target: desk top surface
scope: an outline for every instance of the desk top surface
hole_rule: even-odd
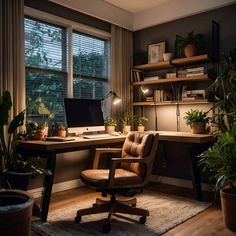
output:
[[[125,139],[127,135],[112,136],[103,138],[89,139],[85,139],[81,137],[74,137],[73,136],[74,140],[68,141],[44,141],[38,140],[20,141],[20,148],[25,149],[37,150],[42,151],[50,151],[57,150],[59,151],[65,149],[70,149],[72,150],[78,148],[84,149],[94,147],[101,145],[117,144],[122,143]],[[193,134],[189,132],[184,132],[162,131],[157,131],[159,134],[159,140],[162,141],[178,142],[195,143],[204,143],[213,141],[213,135],[207,134]]]

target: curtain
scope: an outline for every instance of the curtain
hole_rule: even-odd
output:
[[[3,91],[8,90],[11,94],[13,103],[12,116],[14,116],[25,108],[25,82],[24,59],[24,0],[1,0],[0,7],[0,94],[2,95]]]
[[[111,73],[112,77],[111,82],[111,90],[115,91],[117,95],[121,97],[122,101],[121,104],[113,105],[111,111],[111,115],[117,118],[121,117],[122,112],[126,109],[130,110],[131,94],[132,94],[131,89],[131,71],[132,67],[133,45],[133,33],[130,31],[115,25],[112,25],[111,32]]]

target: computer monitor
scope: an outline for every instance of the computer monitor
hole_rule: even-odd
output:
[[[104,121],[103,117],[103,113],[101,107],[101,101],[99,100],[87,99],[65,98],[64,101],[65,113],[66,121],[68,129],[68,133],[81,134],[88,132],[103,131],[105,131]]]

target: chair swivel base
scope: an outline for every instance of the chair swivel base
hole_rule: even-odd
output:
[[[111,223],[110,225],[112,215],[115,213],[121,213],[134,215],[141,216],[139,219],[139,223],[144,224],[146,223],[146,217],[149,216],[149,211],[144,209],[134,207],[132,204],[136,204],[136,200],[135,198],[125,202],[126,201],[119,202],[121,201],[113,201],[105,202],[104,204],[104,200],[97,199],[95,204],[91,207],[90,208],[82,209],[77,211],[77,217],[76,215],[75,220],[76,224],[81,222],[81,217],[85,215],[101,213],[107,212],[109,213],[108,215],[107,222],[103,227],[103,233],[109,233],[111,229]]]

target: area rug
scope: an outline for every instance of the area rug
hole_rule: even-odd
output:
[[[161,235],[180,224],[201,212],[209,207],[211,203],[201,202],[190,199],[173,196],[169,195],[159,194],[156,192],[149,191],[137,196],[138,201],[137,206],[148,209],[150,214],[145,225],[139,224],[138,221],[139,217],[135,216],[127,216],[133,220],[131,221],[124,217],[120,218],[115,216],[112,222],[112,229],[108,235],[123,236],[132,236]],[[74,218],[78,209],[85,208],[91,206],[93,202],[87,200],[82,202],[77,206],[73,206],[49,212],[48,218],[48,222],[44,223],[37,221],[32,222],[32,230],[44,236],[83,236],[94,235],[98,236],[103,235],[101,232],[107,213],[97,214],[82,217],[81,225],[74,223]]]

